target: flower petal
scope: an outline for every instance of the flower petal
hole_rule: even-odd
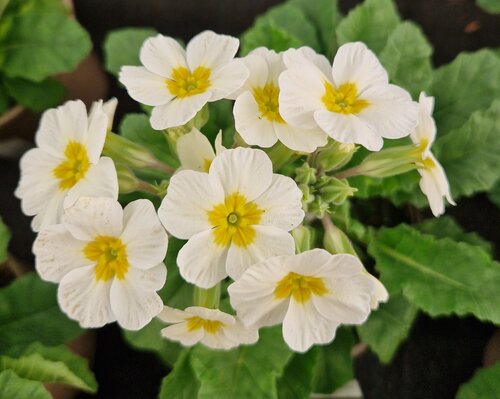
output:
[[[212,31],[207,30],[200,33],[191,39],[186,48],[187,57],[187,61],[190,68],[192,70],[199,66],[203,66],[209,68],[214,72],[219,68],[225,65],[233,59],[239,47],[239,40],[232,36],[217,34]]]
[[[265,59],[257,51],[257,49],[247,55],[247,56],[240,59],[243,64],[245,65],[249,72],[249,76],[248,77],[241,88],[237,91],[233,93],[234,99],[241,94],[246,91],[252,91],[254,87],[259,87],[263,86],[267,83],[268,79],[268,67]]]
[[[165,305],[162,310],[160,314],[159,313],[157,317],[161,320],[167,323],[178,323],[183,322],[188,318],[191,316],[188,312],[173,308]]]
[[[170,92],[167,87],[165,78],[149,71],[145,67],[123,66],[120,71],[119,76],[119,80],[126,88],[129,95],[135,100],[141,103],[152,106],[157,106],[165,104],[172,100],[174,97]]]
[[[249,71],[245,65],[241,60],[236,59],[214,72],[211,78],[212,86],[208,89],[212,94],[210,101],[217,101],[224,98],[229,98],[234,99],[234,94],[242,86],[249,76]]]
[[[183,346],[192,346],[201,341],[204,336],[204,329],[197,329],[192,331],[188,331],[187,327],[187,323],[182,323],[174,324],[165,328],[161,330],[161,334],[163,337],[171,340],[180,342]]]
[[[323,55],[316,53],[311,47],[304,46],[297,49],[291,48],[284,53],[283,58],[285,65],[289,68],[300,68],[303,66],[310,66],[311,62],[322,73],[327,80],[330,80],[331,76],[331,72],[332,68],[330,63],[327,58]]]
[[[312,153],[319,147],[321,147],[327,144],[327,135],[322,130],[317,127],[314,129],[303,129],[294,127],[288,124],[274,123],[274,129],[279,140],[287,147],[293,150],[301,152]]]
[[[108,116],[104,111],[102,101],[94,103],[89,114],[88,123],[88,131],[84,143],[90,163],[97,163],[101,155],[104,145],[108,128],[109,119]]]
[[[225,151],[216,157],[212,163],[209,172],[210,176],[216,178],[221,184],[226,195],[237,193],[244,196],[248,201],[252,201],[265,191],[270,185],[272,181],[272,163],[268,156],[261,150],[246,148],[237,148]]]
[[[421,92],[419,97],[418,114],[418,122],[415,130],[411,133],[410,137],[415,144],[426,143],[427,147],[426,150],[429,150],[436,137],[436,127],[435,122],[432,116],[432,111],[434,107],[434,97],[427,97],[424,92]]]
[[[272,183],[266,191],[253,201],[264,211],[259,224],[267,226],[273,226],[283,230],[290,231],[301,223],[305,215],[302,209],[302,192],[298,187],[294,180],[285,176],[277,174],[273,174]]]
[[[201,110],[204,105],[210,100],[211,92],[206,92],[201,94],[183,98],[176,98],[169,102],[158,106],[153,109],[150,120],[151,126],[156,130],[162,130],[167,128],[180,126],[185,124],[195,116],[197,112]]]
[[[374,85],[387,85],[389,80],[387,72],[380,63],[375,54],[362,42],[343,44],[338,50],[333,62],[332,71],[333,81],[337,87],[345,83],[350,82],[356,84],[358,93],[362,93],[366,89]]]
[[[144,199],[140,199],[130,203],[124,208],[123,215],[123,219],[124,227],[120,237],[121,240],[126,247],[128,262],[136,268],[141,269],[148,269],[157,265],[162,262],[166,255],[168,243],[168,237],[158,217],[155,209],[151,201]]]
[[[64,200],[66,192],[60,190],[56,190],[49,196],[47,196],[47,201],[44,208],[38,212],[32,221],[31,226],[33,231],[37,232],[43,228],[52,225],[57,224],[61,222],[61,218],[63,214],[63,209]]]
[[[273,123],[266,118],[262,117],[254,98],[252,94],[247,90],[236,99],[233,110],[236,130],[247,144],[252,145],[257,145],[260,147],[267,148],[272,146],[278,141],[273,127]]]
[[[184,170],[177,173],[171,178],[167,193],[158,210],[159,217],[163,225],[169,233],[178,238],[187,239],[200,232],[213,228],[208,219],[207,211],[215,205],[224,201],[224,193],[218,182],[210,178],[209,174],[187,170]]]
[[[59,286],[57,295],[60,308],[72,319],[77,320],[83,328],[97,328],[116,320],[111,309],[109,294],[112,280],[104,282],[95,280],[94,266],[88,266],[75,269],[66,274],[62,279]]]
[[[215,153],[207,137],[194,127],[190,132],[178,138],[176,145],[177,152],[182,166],[185,169],[194,170],[200,172],[209,172],[206,169],[206,165],[211,163],[211,162],[215,157]]]
[[[148,70],[162,77],[167,78],[171,76],[172,69],[187,66],[186,59],[186,55],[185,51],[175,39],[158,34],[157,36],[147,39],[142,46],[140,52],[140,61]]]
[[[82,253],[85,243],[72,237],[62,224],[49,226],[41,231],[40,231],[33,245],[33,251],[35,255],[35,266],[38,273],[44,281],[58,282],[69,272],[79,267],[88,266],[90,262],[84,257]]]
[[[63,224],[73,237],[83,241],[93,241],[96,236],[105,235],[117,237],[121,234],[123,226],[123,211],[118,201],[108,198],[101,198],[81,197],[70,207],[66,209],[63,218]]]
[[[245,327],[241,321],[237,319],[234,325],[226,326],[223,331],[226,337],[230,340],[235,343],[234,347],[242,344],[251,344],[256,343],[259,337],[258,330],[255,326],[251,326]]]
[[[213,235],[211,230],[207,230],[192,236],[179,252],[177,260],[181,276],[187,281],[202,288],[210,288],[212,287],[227,276],[226,269],[226,261],[228,248],[214,244]]]

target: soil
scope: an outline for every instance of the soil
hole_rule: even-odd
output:
[[[450,318],[434,320],[421,316],[412,331],[411,339],[401,347],[392,365],[383,367],[369,350],[356,360],[356,373],[367,398],[447,399],[453,397],[459,385],[468,379],[480,364],[485,343],[493,331],[493,327],[473,319]],[[237,35],[250,26],[255,16],[280,0],[213,0],[209,1],[189,0],[160,1],[156,0],[74,0],[77,18],[91,34],[96,50],[100,53],[102,40],[110,30],[127,26],[152,26],[163,33],[187,40],[195,34],[205,29],[211,29],[220,33]],[[462,50],[472,51],[484,47],[500,47],[500,16],[489,15],[476,7],[473,0],[396,0],[403,18],[418,22],[435,48],[433,59],[436,66],[449,62]],[[125,344],[117,327],[110,325],[98,331],[95,364],[94,368],[100,387],[98,399],[141,399],[156,398],[161,379],[168,371],[154,355],[133,350]],[[0,193],[0,213],[14,234],[9,250],[18,259],[32,264],[31,245],[34,237],[29,228],[29,219],[22,215],[18,201],[12,195],[18,179],[18,159],[0,159],[2,186]],[[497,257],[499,248],[500,225],[490,221],[500,219],[500,210],[489,202],[484,194],[462,200],[449,211],[468,231],[475,230],[485,238],[496,243]],[[110,77],[110,95],[119,98],[118,122],[124,113],[140,111],[138,107],[118,85],[114,77]],[[345,12],[361,1],[340,0],[340,8]],[[79,399],[92,397],[80,394]]]

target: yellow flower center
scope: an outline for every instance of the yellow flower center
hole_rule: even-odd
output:
[[[207,333],[214,334],[220,330],[224,325],[221,321],[213,320],[209,320],[203,319],[197,316],[194,316],[187,319],[187,330],[190,332],[203,328]]]
[[[272,122],[285,123],[279,112],[279,88],[271,82],[262,87],[257,87],[253,88],[253,95],[258,107],[261,117],[265,118]]]
[[[275,299],[284,299],[292,296],[296,302],[303,303],[309,301],[312,295],[322,296],[329,292],[325,285],[323,279],[317,277],[301,275],[293,272],[291,272],[278,282],[274,291]]]
[[[322,102],[329,111],[344,114],[358,114],[363,109],[370,105],[368,101],[358,98],[357,85],[349,82],[340,85],[337,90],[333,85],[328,82],[324,83],[325,92],[322,98]]]
[[[258,207],[254,202],[247,202],[245,197],[236,192],[225,197],[224,203],[217,204],[211,210],[207,211],[209,221],[212,225],[213,237],[216,244],[222,246],[228,246],[231,242],[240,247],[246,247],[253,242],[256,234],[253,225],[258,224],[264,211]]]
[[[204,171],[208,173],[209,170],[212,162],[212,160],[208,159],[204,159],[204,162],[203,167]]]
[[[66,190],[71,188],[80,180],[84,177],[90,166],[88,155],[85,147],[81,143],[74,141],[69,141],[64,152],[66,159],[53,169],[53,173],[56,178],[60,180],[59,187],[62,190]]]
[[[127,258],[126,247],[119,238],[104,235],[102,236],[97,236],[94,240],[86,245],[83,251],[86,258],[94,262],[96,262],[94,271],[96,280],[107,281],[114,277],[115,277],[121,280],[125,278],[129,266]]]
[[[421,167],[428,170],[434,169],[437,166],[431,157],[426,157],[428,158],[422,159],[421,164],[422,165]]]
[[[188,68],[182,66],[173,69],[171,79],[166,79],[166,85],[171,94],[178,98],[184,98],[203,93],[211,86],[210,76],[211,74],[211,69],[201,66],[197,67],[192,73]]]

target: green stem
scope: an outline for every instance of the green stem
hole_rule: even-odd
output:
[[[205,289],[197,287],[195,287],[194,292],[194,301],[195,305],[212,309],[217,309],[219,305],[220,299],[220,293],[221,291],[220,282],[213,287],[209,289]]]

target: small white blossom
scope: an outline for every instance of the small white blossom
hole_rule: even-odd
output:
[[[154,129],[160,130],[185,124],[196,115],[206,103],[216,101],[229,96],[239,88],[248,76],[248,71],[241,61],[234,59],[239,45],[238,39],[230,36],[220,35],[210,31],[204,31],[194,37],[188,44],[185,51],[174,38],[161,35],[145,40],[140,52],[140,59],[144,67],[126,66],[122,67],[119,77],[120,82],[124,84],[130,96],[138,102],[154,107],[151,116],[151,124]]]
[[[171,340],[178,341],[185,346],[192,346],[199,342],[210,348],[227,350],[238,346],[242,344],[254,344],[258,339],[258,330],[254,327],[245,327],[238,319],[233,316],[216,309],[210,309],[202,307],[189,307],[183,311],[165,306],[164,309],[158,316],[163,322],[173,324],[161,330],[162,336]]]
[[[244,324],[260,327],[283,323],[283,336],[285,341],[293,351],[305,352],[314,344],[325,344],[331,342],[334,338],[337,327],[341,324],[361,324],[366,320],[371,310],[372,298],[377,288],[373,277],[363,272],[363,266],[357,257],[346,254],[333,255],[322,249],[315,249],[296,255],[280,256],[264,260],[252,266],[235,282],[228,287],[231,304]]]
[[[40,231],[33,248],[36,258],[36,269],[43,280],[59,283],[58,292],[58,301],[61,308],[69,317],[79,322],[82,327],[89,328],[99,327],[116,320],[124,329],[137,330],[143,327],[163,309],[163,303],[156,291],[162,288],[165,282],[167,271],[163,262],[167,249],[167,235],[160,222],[152,203],[147,200],[137,200],[130,203],[123,209],[116,200],[105,198],[94,198],[82,197],[66,210],[61,224],[49,226]]]
[[[434,105],[434,97],[427,97],[422,91],[419,98],[419,103],[418,124],[415,130],[410,137],[413,142],[419,146],[418,151],[421,153],[422,159],[418,164],[418,171],[421,175],[420,188],[427,198],[433,215],[437,217],[444,213],[445,209],[445,198],[451,205],[456,205],[451,195],[448,181],[444,170],[441,165],[431,152],[430,150],[436,136],[436,128],[434,120],[432,116]]]
[[[353,143],[360,144],[372,151],[379,151],[383,145],[383,137],[394,139],[408,136],[415,127],[417,120],[417,106],[406,91],[389,83],[387,73],[373,53],[362,42],[344,44],[340,47],[331,66],[325,57],[317,54],[310,48],[290,49],[284,55],[284,61],[288,69],[279,77],[280,89],[280,113],[288,123],[307,129],[321,128],[325,133],[337,141],[348,144]]]
[[[271,256],[294,253],[295,249],[293,238],[288,232],[299,224],[304,216],[301,204],[302,193],[292,179],[272,172],[272,163],[268,156],[261,150],[247,148],[238,148],[224,151],[213,160],[208,173],[189,170],[182,170],[171,178],[167,193],[158,211],[160,219],[168,232],[178,238],[189,240],[180,251],[177,260],[182,277],[192,283],[204,288],[210,288],[228,275],[236,279],[253,263]]]
[[[35,137],[37,147],[26,152],[20,161],[21,177],[15,195],[20,198],[23,213],[35,217],[32,222],[32,227],[35,232],[49,225],[59,223],[64,208],[70,206],[81,196],[107,197],[116,199],[118,194],[118,183],[113,161],[107,157],[100,157],[105,141],[108,123],[108,118],[103,110],[102,102],[95,103],[88,117],[84,102],[79,101],[69,101],[55,109],[48,110],[43,114],[40,125]]]

